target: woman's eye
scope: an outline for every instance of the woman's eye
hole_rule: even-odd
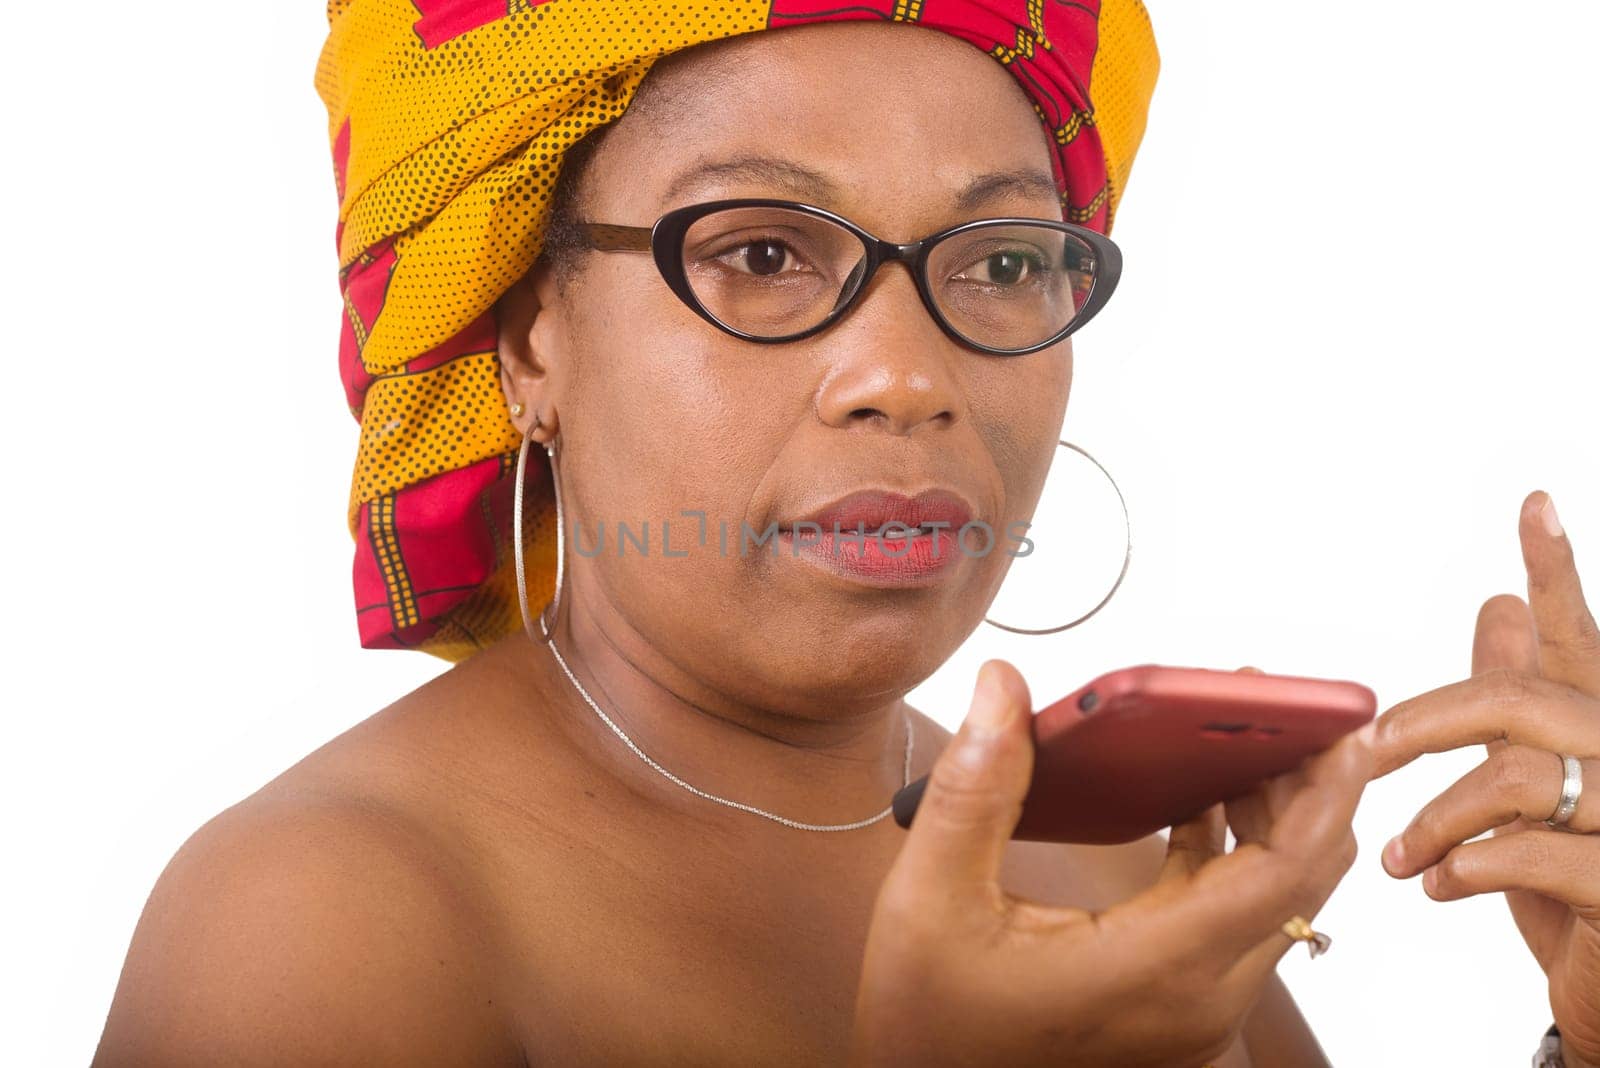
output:
[[[774,276],[798,265],[798,258],[787,245],[779,241],[762,239],[744,242],[719,255],[718,259],[739,272],[757,276]]]
[[[1004,286],[1013,286],[1025,281],[1030,281],[1045,271],[1045,263],[1037,254],[1019,250],[996,250],[977,262],[957,277],[966,278],[973,281]]]

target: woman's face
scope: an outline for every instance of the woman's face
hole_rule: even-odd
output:
[[[570,287],[558,288],[544,265],[510,297],[509,322],[533,322],[524,339],[501,342],[510,392],[559,432],[562,486],[569,530],[567,597],[635,654],[647,649],[732,701],[819,719],[881,706],[929,676],[977,626],[1004,577],[1016,540],[1006,532],[1032,514],[1059,436],[1072,377],[1069,342],[1017,358],[986,355],[950,339],[930,318],[904,265],[885,264],[851,313],[817,336],[769,346],[734,338],[698,317],[668,290],[648,253],[586,253]],[[751,34],[680,53],[657,63],[636,106],[620,119],[596,152],[578,198],[581,220],[648,227],[663,211],[716,198],[783,197],[831,209],[890,241],[908,242],[969,219],[1002,215],[1060,219],[1045,131],[1025,95],[996,61],[965,42],[925,28],[839,23]],[[994,531],[994,549],[980,556],[986,538],[941,543],[948,562],[930,574],[860,574],[821,553],[796,553],[788,537],[761,545],[753,540],[774,523],[785,528],[862,489],[915,495],[938,490]],[[619,521],[636,533],[648,522],[648,549],[616,538]],[[959,206],[963,191],[997,173],[982,199]],[[662,520],[670,522],[670,551],[663,553]]]

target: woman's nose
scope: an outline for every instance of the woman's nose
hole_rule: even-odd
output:
[[[931,318],[918,293],[910,272],[903,264],[885,263],[851,311],[822,336],[832,359],[830,369],[820,388],[817,411],[827,425],[845,428],[854,423],[873,424],[895,435],[906,435],[928,423],[946,425],[953,422],[961,405],[960,386],[952,362],[963,355]]]

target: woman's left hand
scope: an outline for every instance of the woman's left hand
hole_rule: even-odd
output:
[[[1522,503],[1520,537],[1528,578],[1528,603],[1510,594],[1490,598],[1479,611],[1472,656],[1472,677],[1399,703],[1378,718],[1375,779],[1421,756],[1480,742],[1487,746],[1487,759],[1427,804],[1381,854],[1385,870],[1399,879],[1421,872],[1425,893],[1440,901],[1504,891],[1519,931],[1548,978],[1549,996],[1568,1065],[1600,1065],[1600,631],[1586,604],[1570,545],[1546,493],[1534,492]],[[1563,830],[1543,822],[1554,814],[1563,786],[1563,753],[1580,758],[1585,789]],[[1468,841],[1492,829],[1492,838]]]

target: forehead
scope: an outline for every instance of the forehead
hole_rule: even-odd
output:
[[[772,192],[810,200],[843,212],[872,212],[899,207],[883,220],[909,221],[915,210],[955,211],[977,176],[996,173],[1052,175],[1050,143],[1032,104],[1002,64],[963,40],[923,27],[867,22],[838,22],[759,32],[692,48],[657,61],[631,110],[618,121],[594,163],[586,198],[593,213],[605,212],[619,221],[648,222],[648,215],[711,196]],[[733,159],[784,159],[826,181],[779,192],[784,168],[757,169],[719,166]],[[1055,207],[1053,190],[1021,181],[1009,187],[1014,203],[1031,203],[1036,213]]]

